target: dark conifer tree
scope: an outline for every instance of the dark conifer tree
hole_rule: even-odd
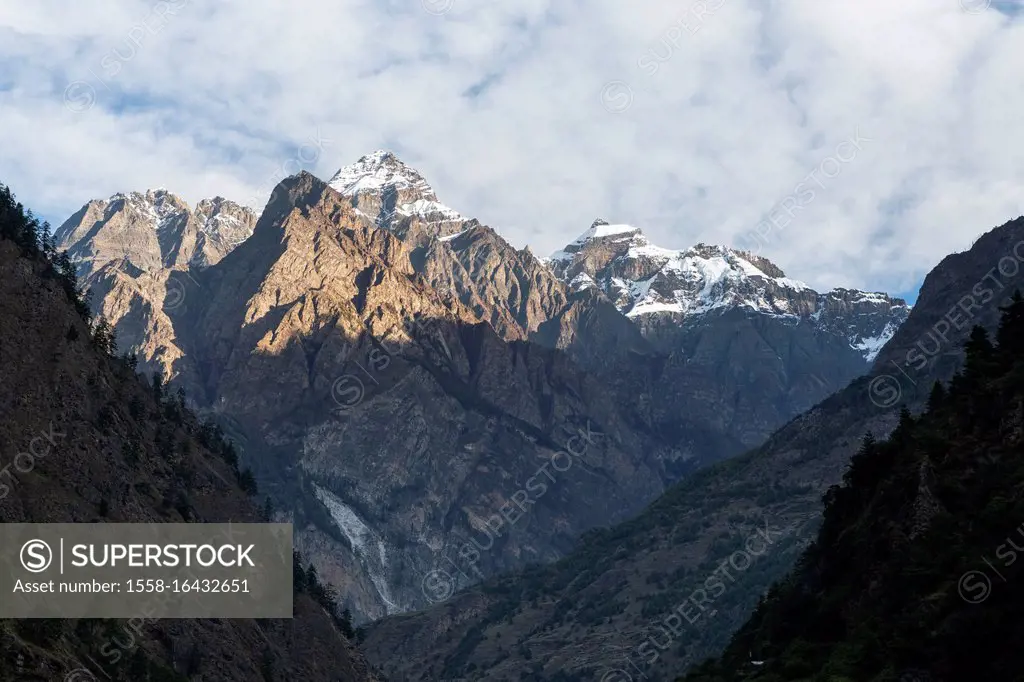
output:
[[[1019,290],[1015,290],[1009,305],[1001,308],[1002,315],[996,336],[997,354],[1005,366],[1011,366],[1024,358],[1024,298]]]
[[[927,405],[927,410],[930,412],[935,412],[941,409],[947,398],[947,393],[944,384],[940,381],[936,381],[933,385],[929,397]]]

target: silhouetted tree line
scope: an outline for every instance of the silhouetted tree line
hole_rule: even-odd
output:
[[[12,242],[20,248],[22,255],[45,265],[43,275],[58,282],[81,317],[91,323],[91,312],[87,296],[78,286],[75,267],[65,251],[57,252],[49,223],[40,221],[16,199],[8,186],[0,183],[0,237]]]

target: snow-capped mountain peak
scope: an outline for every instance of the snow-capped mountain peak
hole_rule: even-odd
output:
[[[381,192],[403,190],[414,190],[422,199],[436,201],[437,197],[432,188],[418,172],[405,164],[392,152],[384,150],[378,150],[361,157],[354,163],[340,168],[329,181],[329,185],[344,196],[353,196],[366,192]]]
[[[590,228],[573,243],[584,243],[592,239],[597,239],[617,236],[621,237],[640,233],[640,229],[630,225],[624,224],[611,224],[602,219],[598,218],[592,224]]]
[[[448,236],[461,230],[468,219],[440,201],[433,189],[420,173],[403,162],[391,151],[378,150],[361,157],[354,163],[340,168],[327,184],[350,200],[355,209],[382,227],[404,235],[413,221],[421,224],[426,231],[437,236]]]
[[[158,230],[163,227],[167,220],[184,210],[188,210],[187,204],[179,197],[163,188],[148,189],[142,192],[136,191],[114,194],[105,203],[105,208],[109,213],[127,208],[136,212],[141,216],[150,218],[155,222],[154,227]]]
[[[643,327],[667,317],[684,326],[697,321],[700,316],[737,309],[800,323],[804,320],[842,336],[870,362],[910,311],[903,301],[880,294],[841,289],[820,294],[803,282],[788,277],[780,268],[766,258],[724,246],[700,243],[683,250],[666,249],[651,243],[638,227],[612,224],[598,219],[581,236],[545,260],[549,267],[575,291],[596,287],[603,291],[621,311]]]

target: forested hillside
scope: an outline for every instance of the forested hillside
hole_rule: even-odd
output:
[[[965,368],[947,385],[935,384],[926,411],[916,418],[904,410],[898,428],[883,442],[867,436],[840,484],[827,491],[822,528],[790,577],[773,588],[721,658],[692,670],[685,682],[759,681],[902,682],[1006,681],[1024,679],[1024,653],[1019,645],[1024,628],[1019,617],[1024,606],[1024,581],[1017,558],[1024,545],[1024,301],[1018,292],[1004,310],[994,344],[982,327],[975,327],[966,346]]]

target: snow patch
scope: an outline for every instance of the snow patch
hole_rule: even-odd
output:
[[[602,238],[610,236],[623,234],[637,231],[638,228],[625,224],[611,225],[613,224],[606,224],[592,227],[585,233],[587,239],[595,238]]]
[[[453,209],[439,202],[424,199],[420,199],[413,202],[399,206],[396,210],[399,213],[406,216],[414,216],[438,222],[445,221],[455,221],[464,220],[463,216]]]
[[[439,237],[439,241],[444,242],[448,242],[453,240],[469,232],[473,228],[468,228],[457,233],[450,235]]]
[[[863,352],[865,359],[869,362],[873,362],[881,350],[895,334],[898,329],[898,325],[890,321],[878,336],[863,338],[859,341],[851,343],[852,347]]]
[[[592,288],[596,286],[596,282],[586,272],[581,272],[570,282],[570,286],[573,290],[580,291]]]
[[[384,603],[388,614],[401,612],[401,608],[393,602],[387,582],[384,577],[388,565],[386,545],[358,516],[355,512],[334,494],[314,483],[315,495],[327,508],[336,524],[349,541],[354,552],[363,564],[373,584]]]
[[[700,244],[685,250],[666,249],[650,243],[638,228],[627,224],[609,224],[599,220],[576,240],[550,256],[546,261],[558,268],[567,268],[597,239],[612,237],[601,244],[611,244],[618,254],[609,267],[620,272],[643,271],[645,278],[632,281],[606,275],[596,282],[590,273],[576,275],[570,284],[576,287],[584,285],[600,287],[613,298],[621,311],[629,317],[659,313],[675,313],[692,316],[728,308],[743,308],[774,317],[797,321],[800,317],[792,301],[815,291],[804,282],[786,277],[769,275],[741,252],[723,246]]]

